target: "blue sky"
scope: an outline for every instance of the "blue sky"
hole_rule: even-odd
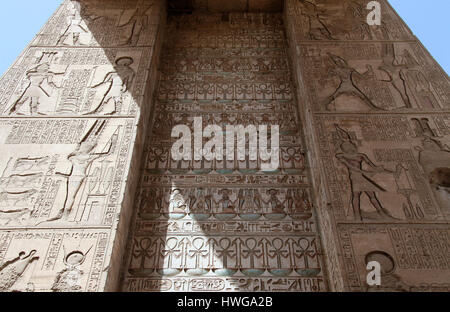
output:
[[[61,0],[2,0],[0,6],[0,41],[3,44],[0,50],[0,76],[12,65],[15,60],[30,42],[63,1]]]
[[[428,50],[448,74],[450,73],[450,11],[450,0],[389,0],[390,3]]]
[[[11,1],[7,1],[2,1],[0,13],[0,41],[5,44],[0,50],[0,75],[4,73],[52,14],[63,0],[19,0]],[[450,72],[450,0],[433,0],[429,1],[419,0],[389,0],[392,5],[406,22],[431,53],[448,73]]]

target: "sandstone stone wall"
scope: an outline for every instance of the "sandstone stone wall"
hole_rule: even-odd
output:
[[[149,1],[92,0],[86,1],[65,1],[0,81],[0,263],[0,291],[96,291],[115,290],[136,187],[145,131],[152,106],[153,90],[157,80],[157,67],[163,28],[166,18],[164,1]]]
[[[450,285],[449,236],[450,199],[449,194],[450,144],[450,89],[449,78],[397,15],[386,1],[382,1],[382,22],[380,26],[369,26],[366,21],[369,12],[366,8],[368,1],[348,1],[318,0],[314,1],[286,0],[285,5],[285,19],[289,41],[291,61],[294,68],[300,114],[304,125],[315,187],[315,194],[324,248],[326,253],[331,289],[353,291],[366,290],[366,263],[373,260],[379,261],[383,266],[382,286],[372,290],[422,290],[427,291],[448,290]]]

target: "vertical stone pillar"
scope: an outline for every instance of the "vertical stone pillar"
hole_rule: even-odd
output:
[[[81,0],[77,1],[65,1],[19,58],[0,80],[0,263],[0,291],[109,291],[117,289],[119,269],[130,218],[147,123],[152,107],[153,90],[157,79],[157,65],[165,15],[165,0]]]
[[[367,22],[368,0],[345,1],[337,0],[285,0],[285,14],[292,64],[294,68],[298,100],[305,129],[324,248],[326,253],[331,288],[338,291],[385,290],[449,290],[450,263],[448,257],[450,203],[449,192],[450,150],[450,89],[449,78],[406,26],[386,1],[378,1],[381,5],[381,25],[370,26]],[[367,272],[366,263],[377,260],[381,265],[381,286],[368,287],[366,281]]]

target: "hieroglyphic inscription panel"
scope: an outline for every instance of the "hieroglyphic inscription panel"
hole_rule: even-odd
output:
[[[325,115],[317,116],[315,125],[318,133],[323,170],[327,173],[329,187],[335,217],[342,220],[364,221],[371,220],[402,222],[423,220],[434,221],[448,218],[450,211],[449,202],[444,188],[439,188],[439,181],[433,179],[440,168],[448,167],[450,163],[448,118],[441,115],[427,115],[427,119],[420,115],[380,115],[356,116],[343,115],[335,116]]]
[[[449,291],[450,267],[449,260],[449,230],[447,225],[435,226],[373,225],[362,226],[350,225],[339,225],[339,238],[341,242],[343,251],[343,258],[345,265],[349,288],[355,291],[427,291]],[[384,282],[379,287],[371,288],[365,283],[366,275],[365,264],[371,260],[377,261],[383,266],[382,278]],[[367,244],[368,240],[372,243]]]
[[[0,260],[3,264],[1,268],[0,291],[39,292],[73,292],[88,291],[92,292],[101,291],[105,276],[103,271],[109,246],[109,230],[65,230],[37,230],[0,232]]]
[[[124,265],[123,291],[325,291],[328,287],[323,265],[321,240],[317,232],[301,130],[293,97],[283,24],[280,14],[230,13],[226,14],[199,14],[174,16],[169,19],[165,49],[161,63],[162,72],[159,84],[158,99],[152,128],[149,132],[142,178],[136,204],[133,228]],[[171,135],[173,126],[184,125],[194,132],[194,118],[202,118],[203,126],[215,124],[225,129],[227,125],[280,125],[279,169],[269,173],[261,170],[261,159],[238,159],[173,161],[171,147],[175,140]]]
[[[430,61],[428,56],[418,43],[388,42],[386,43],[369,43],[362,45],[360,43],[324,44],[317,45],[307,44],[301,46],[299,55],[304,68],[305,84],[315,111],[346,112],[362,112],[385,111],[389,112],[424,111],[440,111],[449,109],[450,95],[448,88],[449,81],[447,76],[434,62]]]
[[[6,119],[0,120],[1,147],[3,152],[0,159],[1,167],[0,226],[55,226],[61,223],[69,225],[112,225],[115,220],[115,214],[122,199],[123,185],[127,173],[124,166],[129,160],[129,152],[133,131],[133,121],[114,119]]]

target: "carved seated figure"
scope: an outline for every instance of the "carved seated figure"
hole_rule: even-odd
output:
[[[222,194],[222,198],[217,202],[216,203],[220,206],[222,213],[229,213],[234,214],[235,212],[234,201],[231,200],[230,195],[230,190],[224,189],[220,191],[220,194]]]
[[[279,191],[274,189],[272,189],[266,192],[270,195],[270,197],[268,203],[270,204],[271,212],[277,214],[284,214],[285,212],[284,206],[282,202],[278,199],[277,195],[279,194]]]
[[[187,207],[187,206],[183,197],[180,190],[175,188],[172,192],[170,199],[170,206],[169,210],[172,212],[177,213],[186,213]]]

